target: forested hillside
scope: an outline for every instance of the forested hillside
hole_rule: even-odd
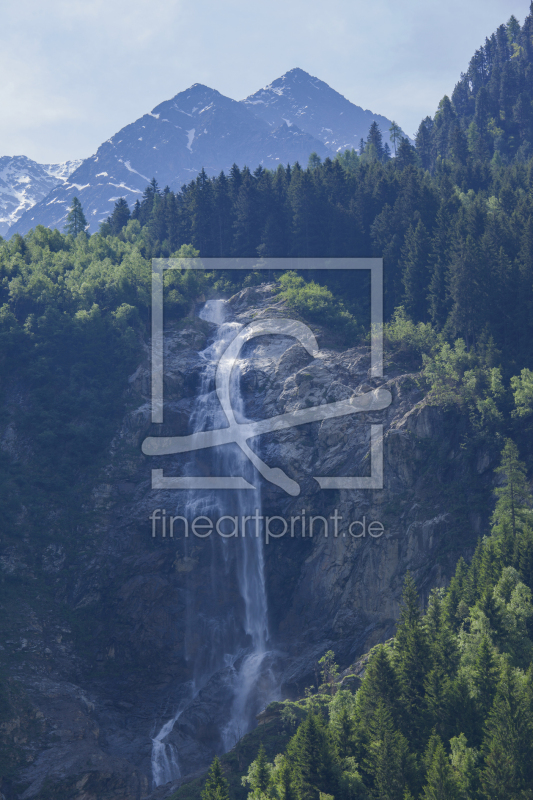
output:
[[[250,800],[316,800],[330,796],[340,800],[408,800],[415,797],[425,800],[516,800],[530,797],[533,786],[533,610],[531,589],[533,584],[533,532],[532,499],[515,445],[509,441],[504,448],[499,472],[502,477],[490,535],[481,541],[469,567],[461,560],[447,591],[434,590],[425,613],[421,614],[415,585],[410,575],[406,579],[401,613],[395,639],[372,650],[357,694],[339,684],[333,652],[321,658],[322,684],[311,688],[307,700],[276,709],[285,722],[283,734],[297,728],[286,746],[276,748],[275,742],[264,740],[270,752],[279,751],[270,763],[262,746],[241,780]],[[232,794],[218,760],[212,766],[202,793],[202,800],[227,800]],[[235,760],[226,759],[225,766],[235,781]],[[187,786],[175,798],[187,797]]]

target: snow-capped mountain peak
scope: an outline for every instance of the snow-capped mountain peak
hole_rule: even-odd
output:
[[[70,175],[83,163],[81,159],[69,161],[58,164],[40,164],[24,156],[0,157],[0,235],[5,235],[10,227],[17,222],[24,212],[45,198],[54,187],[66,183]]]

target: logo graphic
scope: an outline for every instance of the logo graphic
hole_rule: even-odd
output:
[[[276,334],[295,337],[312,357],[317,357],[319,350],[315,336],[307,325],[297,320],[274,318],[252,322],[237,333],[219,360],[216,372],[216,392],[228,423],[227,427],[175,437],[147,437],[142,444],[143,453],[150,456],[159,456],[189,452],[231,443],[236,443],[263,477],[294,497],[300,494],[300,486],[281,469],[269,467],[248,445],[248,440],[258,435],[309,423],[358,413],[383,410],[390,405],[392,398],[388,390],[380,388],[350,399],[298,410],[259,421],[238,423],[232,407],[230,385],[231,373],[244,343],[258,336]],[[284,266],[285,259],[267,259],[262,268],[282,270],[291,269],[371,269],[371,376],[382,376],[382,259],[338,259],[324,263],[321,259],[292,259]],[[152,421],[160,424],[163,420],[163,270],[182,267],[185,260],[155,259],[153,263],[152,302]],[[371,477],[336,477],[314,476],[321,489],[378,489],[383,487],[383,465],[382,425],[371,426]],[[164,477],[162,469],[152,469],[152,489],[255,489],[253,485],[241,477]],[[229,259],[186,259],[187,268],[250,269],[257,261],[241,259],[237,262]]]

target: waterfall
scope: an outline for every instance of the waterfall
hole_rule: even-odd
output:
[[[152,739],[152,774],[154,787],[181,777],[178,747],[167,739],[178,721],[214,676],[222,676],[228,699],[223,721],[218,730],[220,749],[227,752],[254,724],[256,714],[269,702],[279,696],[273,664],[276,655],[269,649],[268,614],[264,569],[263,540],[250,522],[245,535],[234,538],[212,537],[204,545],[211,548],[211,570],[213,599],[226,581],[236,581],[242,604],[240,609],[232,608],[225,616],[199,617],[194,606],[194,593],[188,593],[189,607],[187,626],[187,659],[192,665],[193,679],[172,718],[166,722]],[[179,513],[189,519],[202,515],[218,518],[224,516],[261,514],[261,491],[259,481],[249,461],[238,447],[224,445],[209,454],[212,475],[241,475],[257,488],[250,490],[206,492],[194,491],[184,492],[185,502],[181,501]],[[218,325],[214,339],[200,355],[205,363],[192,421],[192,431],[198,432],[228,425],[214,389],[214,379],[219,358],[242,327],[238,322],[226,322],[226,303],[220,300],[209,300],[200,312],[200,318]],[[236,415],[244,416],[244,404],[240,389],[238,369],[234,368],[231,378],[232,405]],[[199,473],[193,452],[182,474],[190,476]]]

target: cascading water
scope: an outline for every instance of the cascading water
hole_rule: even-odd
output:
[[[188,591],[187,658],[192,664],[193,680],[184,690],[184,694],[173,717],[164,724],[152,740],[152,763],[153,785],[157,786],[181,777],[178,747],[167,738],[179,720],[214,676],[220,675],[227,691],[227,708],[218,732],[219,747],[227,752],[253,725],[256,714],[269,702],[279,696],[273,666],[275,654],[268,649],[268,611],[264,572],[263,541],[251,522],[246,529],[246,535],[233,538],[211,537],[206,546],[211,547],[212,594],[216,599],[218,588],[226,581],[237,582],[241,602],[239,608],[230,608],[225,615],[199,615],[196,608],[194,590]],[[200,354],[205,363],[192,421],[193,432],[198,432],[228,425],[213,386],[216,368],[221,355],[242,327],[238,322],[225,323],[226,309],[224,300],[209,300],[200,313],[200,318],[218,325],[214,341]],[[180,514],[190,519],[203,515],[213,518],[261,514],[261,489],[257,488],[243,491],[188,492],[184,506],[180,503]],[[240,475],[258,488],[258,481],[249,461],[240,449],[234,446],[217,447],[209,456],[211,475]],[[244,406],[237,368],[230,377],[232,406],[237,415],[243,416]],[[197,457],[193,452],[185,469],[185,475],[198,474]]]

